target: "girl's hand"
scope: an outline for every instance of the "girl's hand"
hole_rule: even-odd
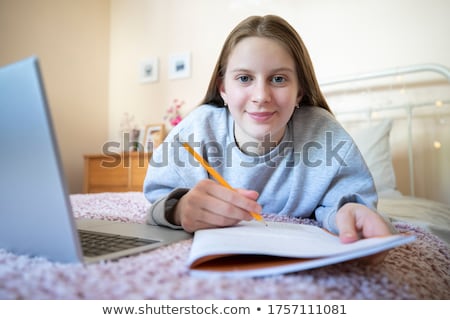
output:
[[[261,212],[262,208],[256,201],[258,195],[257,191],[239,189],[235,191],[230,190],[211,180],[206,179],[201,181],[178,201],[174,213],[174,222],[182,227],[188,232],[193,232],[200,229],[229,226],[234,225],[243,220],[249,221],[253,219],[249,212]]]
[[[392,234],[392,229],[380,215],[363,205],[355,203],[347,203],[339,209],[336,215],[336,222],[339,233],[339,237],[342,243],[348,243],[356,241],[361,237],[364,238],[387,236]],[[367,263],[376,264],[382,262],[389,251],[385,251],[360,260]]]

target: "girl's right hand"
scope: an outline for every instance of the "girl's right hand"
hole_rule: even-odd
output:
[[[174,211],[174,223],[182,226],[185,231],[190,232],[195,232],[196,230],[210,228],[232,226],[243,220],[249,221],[253,219],[250,212],[260,213],[262,210],[261,206],[256,202],[258,195],[257,191],[250,190],[238,189],[234,191],[224,187],[212,180],[206,179],[201,181],[182,197],[178,202]]]

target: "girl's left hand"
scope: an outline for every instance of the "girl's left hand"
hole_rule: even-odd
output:
[[[382,216],[363,205],[356,203],[347,203],[339,209],[336,215],[336,222],[339,233],[339,237],[342,243],[348,243],[356,241],[361,237],[364,238],[378,237],[391,235],[393,230],[383,218]],[[361,261],[372,264],[377,264],[383,261],[389,251],[386,251],[361,259]]]

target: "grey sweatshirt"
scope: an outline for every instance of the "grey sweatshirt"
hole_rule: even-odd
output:
[[[154,151],[144,183],[144,194],[151,204],[148,214],[147,223],[179,228],[166,220],[166,212],[174,207],[178,199],[201,180],[210,178],[207,172],[180,144],[177,136],[181,131],[181,141],[187,141],[199,153],[234,187],[255,190],[259,193],[258,203],[263,207],[263,213],[272,213],[297,217],[313,217],[321,223],[323,227],[334,233],[338,233],[335,221],[336,211],[347,202],[357,202],[376,211],[377,195],[372,176],[360,152],[352,139],[331,114],[322,108],[303,106],[295,110],[289,122],[282,141],[276,145],[267,141],[267,153],[261,156],[243,153],[236,144],[234,138],[234,122],[227,108],[203,105],[194,110],[170,132],[163,144]]]

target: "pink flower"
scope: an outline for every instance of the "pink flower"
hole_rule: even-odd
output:
[[[177,124],[181,122],[182,118],[180,115],[177,115],[176,117],[170,120],[170,122],[172,126],[176,126]]]
[[[184,101],[176,99],[174,99],[171,106],[166,110],[166,115],[164,116],[164,120],[166,120],[173,126],[175,126],[183,120],[182,116],[180,112],[181,107],[184,105]]]

